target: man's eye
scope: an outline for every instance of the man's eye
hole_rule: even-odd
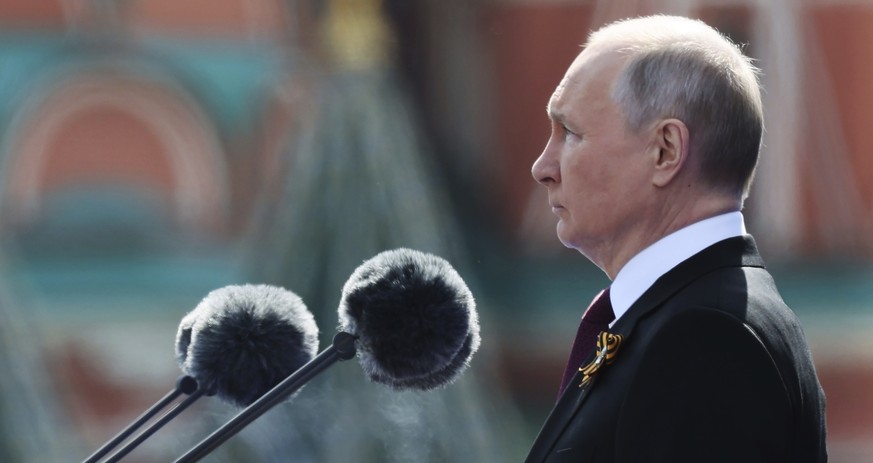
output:
[[[565,138],[575,137],[576,133],[569,129],[564,125],[562,123],[561,127]]]

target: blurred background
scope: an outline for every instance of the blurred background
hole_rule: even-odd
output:
[[[831,462],[873,462],[873,102],[873,0],[575,1],[571,0],[0,0],[0,423],[0,460],[8,462],[81,461],[171,388],[178,374],[173,347],[177,324],[212,289],[245,282],[280,284],[300,294],[317,317],[324,347],[333,335],[341,285],[359,263],[382,250],[404,246],[437,253],[452,262],[476,294],[482,326],[483,346],[460,382],[439,391],[400,394],[367,383],[354,361],[337,365],[304,389],[294,402],[276,408],[215,453],[212,461],[458,461],[521,461],[552,405],[579,314],[608,279],[582,257],[558,244],[544,194],[530,178],[529,168],[548,138],[545,103],[591,29],[622,17],[665,12],[701,18],[746,47],[763,70],[767,128],[764,151],[745,217],[787,300],[803,321],[826,394]],[[130,455],[128,462],[161,462],[175,459],[236,413],[230,406],[205,398]]]

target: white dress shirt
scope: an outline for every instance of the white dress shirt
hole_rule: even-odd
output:
[[[610,299],[617,321],[643,293],[653,285],[656,280],[680,263],[713,244],[728,238],[744,235],[746,232],[742,213],[738,211],[715,216],[690,225],[668,235],[641,251],[625,264],[616,276],[610,287]]]

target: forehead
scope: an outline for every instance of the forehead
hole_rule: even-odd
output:
[[[626,57],[614,49],[593,48],[589,47],[582,51],[573,62],[551,96],[548,109],[550,114],[556,113],[565,114],[569,108],[581,103],[588,105],[611,102],[611,91],[614,83],[626,63]]]

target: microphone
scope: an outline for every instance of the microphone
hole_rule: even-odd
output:
[[[413,250],[403,248],[383,252],[365,262],[355,270],[344,286],[338,310],[341,331],[334,337],[333,344],[296,372],[284,380],[175,462],[189,463],[198,461],[322,371],[340,360],[345,360],[357,355],[362,368],[369,379],[397,390],[410,389],[428,390],[450,384],[468,367],[470,359],[480,345],[479,325],[474,298],[459,274],[443,258]]]
[[[176,337],[175,351],[177,360],[183,373],[175,389],[159,401],[124,430],[88,458],[85,463],[97,462],[183,393],[189,396],[106,460],[112,462],[119,460],[203,395],[217,395],[220,399],[240,407],[247,406],[314,357],[318,347],[318,329],[312,315],[297,295],[282,288],[264,285],[226,286],[211,292],[189,313],[181,321]]]
[[[359,360],[363,370],[371,381],[388,385],[396,390],[413,389],[426,390],[450,384],[466,369],[472,356],[479,349],[480,339],[478,318],[474,297],[461,277],[447,261],[431,254],[403,248],[381,253],[359,266],[344,286],[339,309],[340,329],[358,337],[357,344]]]
[[[180,369],[224,401],[240,407],[247,406],[314,357],[318,348],[318,330],[313,316],[296,294],[282,288],[266,285],[227,286],[209,293],[197,307],[182,319],[177,332],[175,350]]]

